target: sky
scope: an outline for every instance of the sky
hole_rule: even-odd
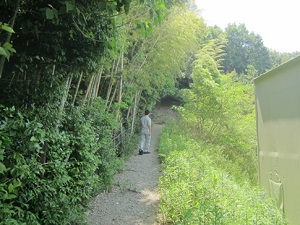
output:
[[[201,15],[204,19],[207,25],[211,26],[216,25],[223,29],[230,23],[240,24],[244,23],[248,31],[257,34],[261,36],[264,44],[267,48],[281,52],[291,52],[300,51],[300,13],[299,0],[222,0],[195,0],[196,4],[201,11]]]

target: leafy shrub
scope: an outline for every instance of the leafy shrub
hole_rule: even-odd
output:
[[[38,224],[37,219],[38,215],[34,214],[31,210],[39,196],[43,195],[42,189],[45,182],[39,178],[46,171],[40,161],[43,150],[42,145],[46,140],[46,133],[41,123],[36,120],[28,120],[22,113],[18,112],[13,108],[8,109],[1,106],[0,123],[1,140],[0,167],[1,165],[0,178],[0,190],[1,194],[0,203],[1,208],[0,213],[0,224],[25,224],[25,222],[32,224]]]
[[[121,159],[116,157],[116,150],[111,140],[116,127],[113,116],[105,112],[102,104],[99,102],[93,106],[83,108],[77,107],[68,109],[60,121],[54,120],[55,116],[44,109],[27,110],[26,114],[11,108],[5,108],[1,105],[0,119],[0,224],[81,224],[84,220],[84,213],[91,197],[97,192],[110,184],[113,175],[120,165]]]

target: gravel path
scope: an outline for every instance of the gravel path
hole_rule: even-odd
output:
[[[152,115],[152,123],[151,154],[142,155],[138,155],[138,144],[135,152],[127,161],[124,169],[121,173],[117,174],[114,178],[113,186],[111,191],[99,194],[94,200],[91,205],[91,209],[89,213],[88,220],[88,225],[111,225],[115,224],[126,225],[155,225],[159,224],[156,219],[157,212],[160,199],[158,187],[158,181],[161,174],[161,168],[157,152],[157,145],[160,133],[167,118],[168,118],[174,114],[173,110],[171,110],[172,102],[167,100],[161,102],[154,111]]]

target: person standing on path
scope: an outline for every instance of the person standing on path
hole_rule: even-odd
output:
[[[145,154],[149,154],[150,152],[151,130],[151,118],[149,117],[150,113],[150,111],[149,110],[145,110],[145,114],[141,119],[141,127],[142,125],[141,132],[141,139],[139,149],[139,153],[140,155]]]

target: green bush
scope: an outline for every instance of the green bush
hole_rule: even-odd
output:
[[[60,121],[54,120],[55,116],[44,109],[33,109],[23,113],[12,108],[5,108],[1,105],[0,119],[0,224],[80,224],[84,222],[85,211],[90,199],[95,193],[109,185],[113,175],[120,165],[121,159],[116,156],[116,150],[111,139],[116,128],[113,116],[104,111],[101,102],[92,106],[83,108],[76,107],[68,108]]]
[[[46,133],[41,123],[36,120],[29,120],[20,112],[18,112],[13,108],[8,109],[1,106],[0,123],[1,140],[0,145],[0,162],[1,168],[0,181],[0,204],[0,224],[24,224],[29,222],[32,224],[38,224],[37,219],[38,216],[31,210],[39,196],[43,195],[42,189],[44,185],[44,181],[39,178],[46,172],[40,161],[43,150],[42,146],[46,140]]]

